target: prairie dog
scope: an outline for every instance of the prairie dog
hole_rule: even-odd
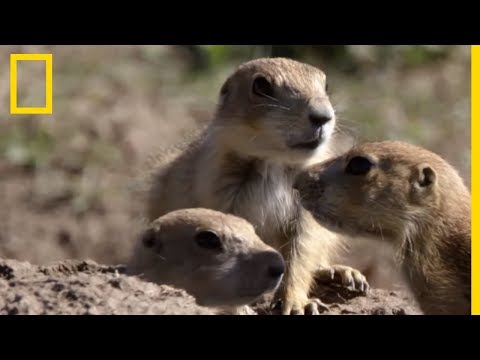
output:
[[[207,209],[196,208],[173,211],[153,221],[140,235],[128,267],[128,274],[137,275],[147,281],[174,286],[185,290],[195,298],[198,305],[219,308],[225,313],[234,313],[263,295],[276,289],[281,281],[285,268],[284,260],[278,252],[263,242],[257,235],[252,225],[242,218]]]
[[[220,90],[219,103],[212,121],[200,136],[172,161],[159,167],[154,176],[147,198],[147,211],[150,221],[174,209],[193,207],[203,207],[237,215],[252,223],[261,239],[282,253],[287,263],[287,270],[276,298],[281,300],[283,314],[291,314],[318,313],[318,299],[310,299],[309,295],[315,272],[320,269],[328,273],[337,272],[343,275],[344,282],[359,286],[366,282],[364,277],[353,269],[332,265],[332,258],[340,247],[338,236],[319,225],[300,205],[292,190],[293,178],[301,168],[324,159],[332,149],[330,142],[336,123],[335,113],[326,91],[326,76],[322,71],[312,66],[289,59],[279,58],[263,58],[244,63],[226,80]]]
[[[471,241],[470,194],[456,170],[438,155],[419,147],[401,142],[386,141],[361,144],[342,156],[311,167],[298,176],[294,186],[299,191],[303,204],[320,223],[334,231],[346,234],[365,235],[392,243],[398,251],[398,261],[422,309],[425,314],[471,314]]]

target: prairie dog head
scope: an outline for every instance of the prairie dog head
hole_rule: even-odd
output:
[[[342,156],[308,168],[297,177],[294,186],[299,192],[303,206],[312,213],[317,220],[334,230],[354,235],[371,235],[382,239],[411,237],[424,226],[450,221],[469,212],[469,193],[462,180],[454,168],[437,155],[424,149],[407,143],[392,141],[366,143],[355,147]]]
[[[325,74],[317,68],[297,61],[281,58],[263,58],[244,63],[222,85],[214,126],[225,144],[241,154],[295,165],[304,164],[315,159],[321,153],[332,136],[336,122],[335,113],[327,93],[327,83]]]
[[[140,237],[129,267],[129,274],[139,275],[148,281],[169,285],[183,289],[195,297],[198,305],[217,307],[247,305],[266,293],[275,290],[282,279],[285,268],[284,260],[279,253],[262,242],[249,222],[241,218],[211,210],[198,208],[177,210],[169,213],[152,222]]]

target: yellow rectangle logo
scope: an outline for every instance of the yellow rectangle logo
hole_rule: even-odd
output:
[[[10,114],[52,114],[53,110],[53,67],[52,54],[10,54]],[[45,61],[46,80],[45,89],[45,107],[18,107],[17,96],[17,61]]]
[[[478,138],[480,130],[480,63],[480,46],[476,45],[471,47],[471,81],[471,106],[472,111],[471,115],[472,147],[472,178],[471,182],[472,186],[472,273],[472,314],[476,315],[480,315],[480,224],[478,214],[480,211],[480,198],[478,194],[479,190],[480,172],[478,162],[480,155],[480,145],[478,142]]]

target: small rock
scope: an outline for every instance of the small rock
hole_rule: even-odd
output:
[[[6,279],[6,280],[10,280],[14,278],[15,277],[13,268],[7,265],[0,265],[0,277]]]
[[[109,284],[113,287],[119,289],[123,288],[121,287],[121,283],[120,279],[113,279],[109,281]]]

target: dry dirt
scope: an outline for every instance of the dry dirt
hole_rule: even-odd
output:
[[[66,260],[43,266],[12,260],[0,260],[0,315],[40,315],[45,314],[68,315],[94,315],[98,314],[125,315],[215,315],[217,310],[198,306],[193,298],[184,291],[163,285],[159,286],[124,274],[125,267],[100,265],[92,261]],[[323,313],[330,315],[348,314],[369,315],[397,315],[420,314],[412,299],[406,294],[400,291],[372,290],[366,297],[350,291],[331,286],[318,289],[318,295],[331,309]],[[269,305],[270,296],[266,296],[264,300],[252,307],[261,315],[272,314]]]

